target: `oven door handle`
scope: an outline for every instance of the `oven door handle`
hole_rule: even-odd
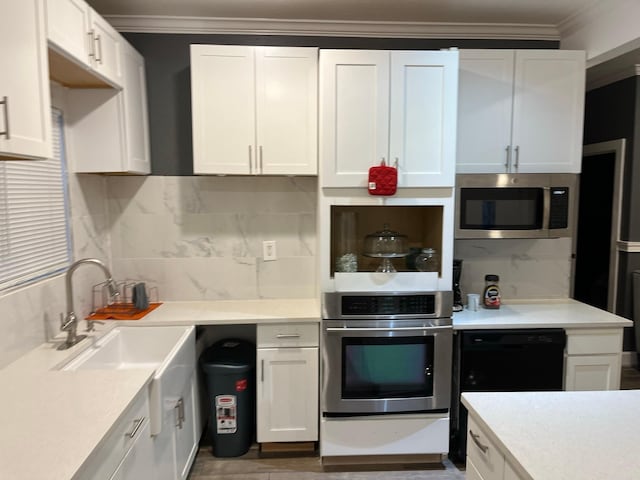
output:
[[[350,332],[378,332],[401,331],[405,332],[408,331],[419,331],[423,332],[426,331],[433,332],[451,330],[453,326],[441,326],[437,327],[326,327],[324,331],[329,332],[341,333]]]

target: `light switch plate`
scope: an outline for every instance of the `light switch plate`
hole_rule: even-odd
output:
[[[263,261],[273,261],[277,260],[276,245],[276,240],[270,240],[268,241],[263,241]]]

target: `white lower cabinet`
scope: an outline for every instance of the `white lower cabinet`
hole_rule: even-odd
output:
[[[160,433],[153,437],[154,447],[154,455],[156,467],[156,480],[182,480],[186,479],[198,449],[199,435],[199,414],[197,400],[197,378],[194,370],[189,381],[178,395],[173,394],[163,397],[163,411],[162,424]]]
[[[257,325],[257,442],[281,442],[314,441],[318,440],[318,324],[283,324],[281,325]]]
[[[150,433],[150,416],[148,391],[145,387],[133,402],[131,407],[127,409],[103,441],[101,446],[83,467],[82,471],[76,478],[83,479],[153,480],[157,479],[153,455],[153,445]]]
[[[123,480],[148,479],[155,478],[154,472],[155,472],[153,461],[153,446],[150,437],[150,425],[148,419],[145,419],[142,426],[139,429],[133,444],[116,470],[109,480]]]
[[[622,342],[623,338],[623,329],[593,329],[567,330],[567,344],[564,369],[565,373],[565,380],[564,390],[573,391],[616,390],[620,388]]]
[[[470,414],[468,422],[466,472],[465,478],[468,480],[521,480],[524,478],[517,473],[515,469],[505,458],[505,454],[490,437],[486,430],[480,427],[474,417]]]

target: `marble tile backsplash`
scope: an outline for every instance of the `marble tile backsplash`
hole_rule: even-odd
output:
[[[111,245],[114,273],[118,278],[138,279],[158,286],[161,300],[207,300],[261,298],[289,298],[316,296],[316,231],[317,179],[313,177],[152,177],[111,177],[107,179]],[[276,240],[278,260],[265,262],[262,257],[263,240]]]
[[[499,284],[502,296],[506,300],[512,299],[565,298],[570,297],[572,262],[571,258],[572,248],[572,239],[568,238],[558,239],[522,239],[456,240],[454,244],[454,258],[463,260],[461,280],[461,287],[465,304],[467,293],[482,293],[485,285],[484,278],[486,274],[497,274],[500,278]]]

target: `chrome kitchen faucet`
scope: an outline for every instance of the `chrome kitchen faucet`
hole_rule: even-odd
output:
[[[67,332],[67,338],[65,342],[58,347],[58,350],[64,350],[69,348],[76,344],[86,337],[86,335],[77,335],[77,328],[78,320],[74,311],[73,300],[72,275],[77,268],[83,264],[93,264],[101,268],[107,279],[106,283],[111,299],[119,294],[116,285],[109,270],[102,261],[94,258],[85,258],[74,262],[69,268],[66,273],[66,294],[67,312],[65,316],[61,315],[61,331]],[[91,322],[88,326],[87,331],[92,331],[93,324]]]

